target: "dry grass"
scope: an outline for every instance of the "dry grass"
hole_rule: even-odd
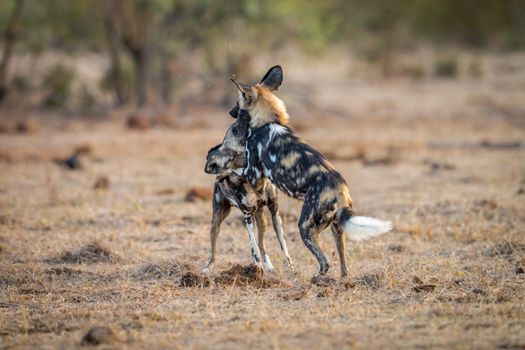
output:
[[[295,266],[294,272],[283,269],[277,242],[270,230],[267,245],[277,271],[271,276],[249,266],[248,242],[238,211],[233,210],[219,236],[217,265],[211,277],[199,274],[207,257],[211,211],[209,197],[214,178],[202,172],[206,150],[220,141],[229,120],[224,111],[211,112],[199,127],[173,129],[153,128],[145,132],[127,131],[122,119],[86,125],[76,121],[42,124],[34,134],[2,134],[0,147],[0,348],[72,348],[101,339],[105,346],[168,348],[456,348],[525,348],[525,197],[521,191],[525,185],[525,132],[514,113],[495,114],[494,103],[471,103],[490,95],[500,110],[524,111],[523,99],[513,98],[523,84],[507,84],[499,75],[497,84],[490,80],[481,82],[450,81],[433,84],[400,82],[344,88],[341,82],[330,96],[326,91],[313,91],[315,106],[346,110],[351,118],[329,117],[302,121],[301,135],[311,144],[336,156],[332,160],[348,181],[357,212],[393,220],[397,229],[388,235],[362,244],[348,243],[347,258],[351,277],[339,281],[335,248],[330,233],[322,234],[322,245],[333,264],[328,278],[311,280],[317,265],[301,241],[296,224],[301,204],[280,196],[286,236]],[[71,171],[56,165],[51,160],[74,151],[80,144],[91,151],[83,155],[83,170]],[[341,92],[348,90],[353,97],[352,103],[342,104]],[[186,202],[186,193],[199,189],[192,197],[205,199]],[[93,186],[102,176],[110,181],[107,186]],[[384,159],[371,167],[365,162]]]

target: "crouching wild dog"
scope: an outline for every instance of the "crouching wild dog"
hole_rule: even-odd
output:
[[[246,139],[249,127],[249,114],[245,111],[240,111],[237,106],[230,111],[230,115],[237,119],[229,128],[224,138],[223,143],[209,150],[205,167],[205,172],[211,174],[218,174],[215,182],[212,203],[213,212],[212,225],[210,233],[211,249],[207,264],[202,271],[209,272],[215,261],[217,238],[219,234],[221,224],[228,215],[232,206],[239,208],[244,216],[244,220],[248,233],[253,262],[260,266],[262,261],[265,270],[272,271],[273,267],[270,259],[266,252],[264,244],[264,238],[267,223],[263,211],[263,207],[267,206],[270,212],[274,229],[287,267],[291,268],[292,264],[283,235],[282,222],[279,213],[276,188],[267,180],[258,181],[256,188],[243,179],[240,175],[228,172],[241,169],[246,165],[245,156]],[[258,244],[256,244],[253,226],[254,217],[257,226],[258,236]]]
[[[289,118],[283,102],[271,92],[282,84],[282,70],[279,65],[270,69],[259,83],[253,86],[241,83],[232,78],[239,91],[238,105],[250,115],[250,131],[247,139],[246,154],[247,165],[243,171],[243,176],[254,186],[267,178],[282,191],[292,197],[304,201],[299,222],[300,235],[307,248],[314,254],[318,261],[320,275],[326,274],[329,268],[329,262],[319,246],[318,237],[321,231],[330,226],[336,243],[343,277],[348,273],[345,260],[345,232],[351,240],[360,241],[391,231],[391,222],[360,216],[355,216],[352,207],[352,202],[346,182],[322,154],[308,145],[296,135],[287,124]]]

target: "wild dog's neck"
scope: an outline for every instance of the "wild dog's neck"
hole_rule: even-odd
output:
[[[233,182],[236,183],[242,178],[243,168],[237,168],[235,169],[231,169],[224,172],[216,176],[216,180],[220,182],[226,180],[224,179],[228,179]]]
[[[258,96],[254,106],[250,112],[251,119],[250,120],[250,127],[253,129],[267,124],[276,122],[283,125],[287,125],[289,117],[284,104],[279,98],[266,89],[262,87],[258,89]]]

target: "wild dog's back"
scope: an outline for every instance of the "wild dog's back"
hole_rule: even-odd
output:
[[[351,206],[351,201],[345,180],[334,168],[324,155],[314,149],[297,136],[289,127],[274,123],[270,123],[252,131],[247,141],[247,160],[248,166],[245,171],[245,175],[252,183],[256,183],[263,176],[268,178],[283,192],[297,199],[304,199],[306,193],[314,187],[319,191],[334,191],[335,198],[341,206]]]

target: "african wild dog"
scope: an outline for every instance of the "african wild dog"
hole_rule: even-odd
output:
[[[318,239],[319,233],[330,225],[337,247],[343,278],[348,273],[344,256],[345,248],[345,232],[351,240],[359,241],[391,231],[391,222],[354,215],[351,199],[346,182],[322,154],[308,145],[296,135],[287,124],[289,118],[283,102],[271,92],[275,90],[282,84],[282,70],[280,66],[270,68],[259,84],[253,85],[242,84],[232,78],[239,91],[238,107],[250,113],[250,129],[246,147],[246,166],[242,174],[255,187],[262,179],[267,178],[282,191],[292,197],[304,201],[299,223],[300,234],[304,243],[317,259],[319,264],[319,275],[325,275],[329,268],[329,263],[319,246]]]
[[[211,174],[218,174],[214,187],[213,200],[213,212],[212,225],[210,233],[211,249],[209,258],[203,272],[209,272],[214,263],[216,251],[216,243],[222,221],[228,216],[232,205],[239,208],[243,214],[248,233],[253,261],[258,265],[262,262],[265,270],[272,271],[273,267],[270,259],[265,250],[264,237],[266,230],[266,220],[262,207],[267,206],[271,214],[273,226],[285,260],[285,265],[289,268],[293,267],[284,238],[281,219],[279,214],[276,188],[267,180],[263,180],[257,183],[257,187],[254,187],[239,175],[234,173],[223,174],[228,170],[242,169],[245,165],[245,149],[248,130],[249,116],[246,111],[241,111],[236,107],[230,111],[230,115],[237,119],[229,128],[222,143],[209,150],[205,168],[205,172]],[[253,218],[255,218],[258,234],[258,245],[256,244],[253,227]]]

